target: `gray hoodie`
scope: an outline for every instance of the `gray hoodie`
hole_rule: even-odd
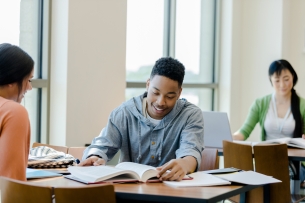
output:
[[[93,154],[101,157],[107,161],[111,160],[118,150],[121,150],[120,162],[130,161],[157,167],[162,165],[173,159],[181,158],[187,156],[193,156],[197,161],[197,168],[201,164],[201,153],[203,149],[203,117],[202,112],[198,107],[184,99],[179,99],[172,110],[162,119],[160,123],[156,126],[143,116],[142,107],[143,98],[146,97],[146,92],[142,95],[131,99],[121,105],[112,112],[109,118],[107,126],[103,129],[98,137],[94,138],[90,146],[84,151],[83,160]]]

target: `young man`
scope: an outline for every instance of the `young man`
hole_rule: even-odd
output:
[[[196,106],[188,102],[184,99],[179,99],[181,93],[185,70],[184,66],[178,60],[169,57],[159,59],[155,64],[146,85],[147,92],[124,103],[113,111],[110,116],[107,126],[103,129],[99,136],[94,139],[91,145],[84,151],[83,161],[79,164],[80,166],[93,165],[101,165],[112,159],[119,149],[121,151],[120,162],[129,161],[158,167],[160,180],[181,180],[188,173],[194,172],[200,164],[201,160],[201,153],[203,149],[203,118],[202,111]],[[170,173],[164,173],[169,169]]]

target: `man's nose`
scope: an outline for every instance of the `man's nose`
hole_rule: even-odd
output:
[[[163,106],[165,104],[165,100],[163,96],[160,96],[157,101],[157,104],[161,106]]]

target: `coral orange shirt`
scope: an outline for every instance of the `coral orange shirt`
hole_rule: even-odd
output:
[[[29,119],[28,114],[25,108],[17,102],[0,97],[0,176],[3,176],[19,180],[26,181],[26,170],[28,159],[30,140],[30,123]]]

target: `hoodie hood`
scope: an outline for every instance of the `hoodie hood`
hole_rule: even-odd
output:
[[[127,102],[126,105],[130,108],[127,108],[134,116],[141,119],[141,121],[149,125],[150,124],[151,125],[149,120],[144,116],[144,112],[142,112],[143,99],[148,96],[146,91],[144,94],[139,97],[135,97]],[[155,130],[158,130],[163,128],[167,126],[182,110],[190,104],[186,99],[178,99],[176,102],[176,103],[172,110],[161,120],[160,124],[156,126]]]
[[[160,130],[166,127],[182,110],[182,109],[188,105],[188,103],[186,99],[181,99],[177,100],[175,105],[171,111],[164,117],[163,118],[158,125],[154,127],[154,126],[150,121],[150,120],[145,117],[142,109],[143,103],[143,99],[148,96],[146,91],[144,94],[138,97],[135,97],[127,102],[126,105],[127,109],[138,119],[138,139],[139,145],[137,161],[139,164],[142,156],[141,149],[141,140],[142,142],[141,133],[141,128],[142,122],[149,126],[150,126],[155,130]],[[161,158],[164,138],[164,130],[162,130],[162,139],[161,146],[159,149],[157,155],[160,162]]]

